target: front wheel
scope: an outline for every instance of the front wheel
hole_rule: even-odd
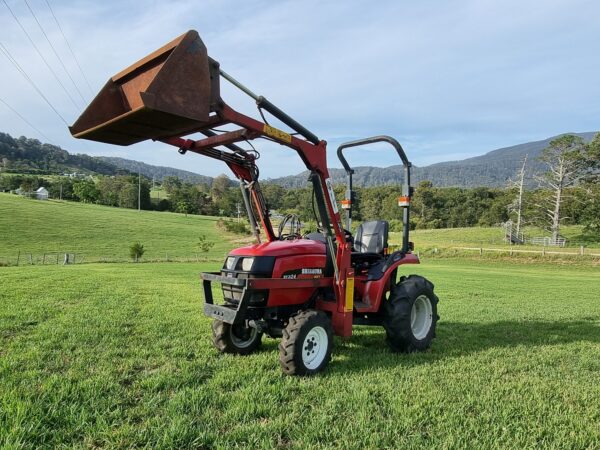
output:
[[[280,362],[283,372],[289,375],[312,375],[324,369],[330,360],[332,347],[332,327],[328,316],[324,312],[313,310],[306,310],[291,316],[287,325],[283,331],[283,337],[279,346],[280,356]]]
[[[212,325],[213,339],[214,346],[222,353],[231,353],[245,355],[252,353],[260,346],[262,335],[256,328],[249,327],[242,324],[236,324],[232,325],[218,320],[214,320]]]
[[[412,275],[398,282],[389,299],[382,304],[383,321],[388,343],[393,351],[400,352],[407,352],[422,351],[429,348],[435,336],[436,325],[439,318],[437,311],[438,297],[433,293],[434,285],[422,276]]]

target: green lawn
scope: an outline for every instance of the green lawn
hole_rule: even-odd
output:
[[[247,357],[219,356],[210,344],[210,321],[202,315],[198,271],[217,268],[217,264],[97,264],[0,268],[0,448],[74,447],[115,448],[144,447],[229,448],[233,447],[446,448],[598,448],[600,435],[600,307],[598,299],[599,268],[481,261],[431,260],[410,269],[433,280],[441,300],[438,336],[429,353],[396,356],[386,349],[381,328],[358,328],[350,342],[336,341],[333,360],[325,373],[310,379],[282,376],[277,363],[277,341],[267,338],[261,352]],[[150,220],[154,215],[127,211],[126,217]],[[186,225],[185,217],[176,217],[172,229]],[[207,219],[191,219],[193,225]]]
[[[85,261],[116,260],[129,260],[129,246],[137,240],[145,246],[144,260],[162,259],[195,258],[199,234],[203,234],[215,244],[208,254],[200,253],[198,257],[223,260],[235,237],[226,233],[216,227],[217,218],[213,217],[185,215],[165,212],[141,211],[57,200],[39,201],[0,193],[0,262],[15,264],[18,252],[21,252],[21,263],[28,262],[29,253],[39,262],[43,254],[62,253],[75,253],[85,257]]]

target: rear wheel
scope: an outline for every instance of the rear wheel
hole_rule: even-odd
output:
[[[243,324],[236,324],[232,325],[218,320],[214,320],[212,325],[213,339],[214,346],[222,353],[233,353],[242,355],[246,355],[251,353],[259,347],[261,343],[262,334],[255,328],[249,327]]]
[[[383,323],[386,333],[388,343],[393,351],[404,352],[422,351],[429,348],[435,336],[436,325],[439,318],[437,311],[438,298],[433,291],[434,287],[431,282],[421,276],[411,275],[398,283],[387,301],[382,304]]]
[[[306,310],[291,316],[287,325],[283,331],[283,337],[279,346],[280,354],[280,362],[283,372],[290,375],[312,375],[324,369],[330,360],[332,347],[332,327],[328,316],[324,312],[313,310]]]

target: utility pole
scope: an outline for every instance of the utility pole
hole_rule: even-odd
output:
[[[138,174],[138,211],[141,211],[141,171],[139,171]]]
[[[241,210],[241,206],[240,202],[237,202],[236,206],[237,208],[237,222],[241,221],[240,220]]]

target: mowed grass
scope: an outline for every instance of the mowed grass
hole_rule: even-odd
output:
[[[9,448],[70,447],[126,448],[133,447],[165,448],[260,447],[303,448],[318,447],[361,448],[598,448],[600,437],[600,271],[596,268],[482,261],[434,260],[405,270],[427,276],[436,284],[441,318],[432,350],[422,354],[396,355],[386,349],[382,328],[359,327],[349,341],[336,340],[333,359],[326,373],[310,378],[287,377],[279,371],[277,341],[265,338],[262,350],[248,358],[217,354],[210,342],[210,321],[203,316],[198,271],[218,268],[216,264],[92,264],[69,266],[0,268],[0,444]]]
[[[0,193],[0,261],[16,264],[17,253],[21,252],[21,264],[28,263],[28,254],[32,254],[39,260],[44,253],[75,253],[85,257],[85,261],[112,260],[129,260],[129,246],[138,240],[146,248],[143,260],[187,258],[205,258],[222,260],[233,245],[232,241],[235,237],[224,232],[216,227],[217,217],[185,215],[165,212],[141,211],[80,203],[53,200],[43,201],[29,199],[13,195]],[[216,245],[207,253],[199,252],[197,247],[198,239],[201,234]]]

